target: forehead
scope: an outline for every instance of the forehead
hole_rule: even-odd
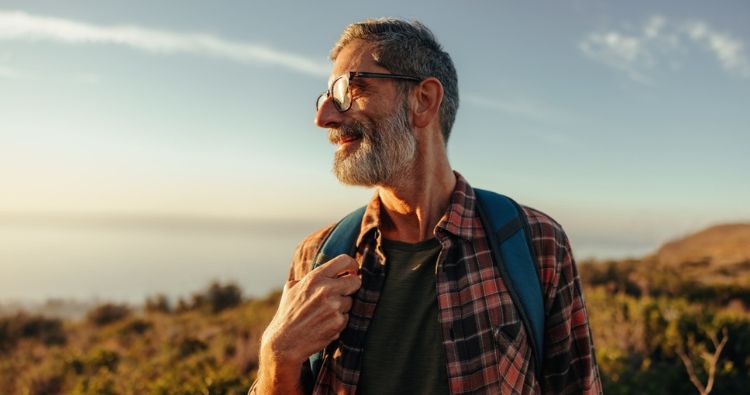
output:
[[[339,53],[333,65],[329,82],[335,78],[350,71],[386,72],[386,69],[378,65],[374,57],[372,45],[362,40],[354,40],[345,46]]]

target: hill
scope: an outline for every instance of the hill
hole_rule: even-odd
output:
[[[659,263],[665,265],[705,265],[717,267],[728,267],[745,264],[750,265],[750,223],[746,224],[726,224],[714,226],[677,240],[669,242],[662,246],[655,255]]]
[[[679,239],[667,243],[657,250],[655,254],[644,259],[647,270],[679,277],[679,281],[688,287],[696,287],[699,291],[709,289],[713,292],[718,290],[725,294],[730,293],[744,301],[747,307],[750,307],[750,224],[725,224],[711,227]]]
[[[711,227],[664,244],[652,254],[642,258],[616,261],[588,261],[581,264],[581,277],[586,286],[605,286],[612,293],[624,292],[634,296],[648,295],[657,296],[683,297],[691,301],[724,305],[732,303],[750,310],[750,224],[724,224]]]

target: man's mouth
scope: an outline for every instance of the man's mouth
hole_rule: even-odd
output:
[[[349,151],[353,149],[358,144],[361,139],[361,136],[346,136],[340,138],[336,141],[337,147],[337,151],[343,151],[341,150]]]
[[[332,134],[329,135],[329,139],[332,144],[336,145],[340,148],[350,145],[362,139],[362,134],[350,131],[348,132],[336,131],[332,131]]]
[[[344,145],[355,141],[360,139],[360,137],[356,136],[345,136],[338,139],[337,144],[338,145]]]

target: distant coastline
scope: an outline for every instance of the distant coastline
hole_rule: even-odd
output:
[[[0,280],[0,306],[6,310],[15,305],[31,306],[37,310],[44,310],[51,301],[64,301],[71,306],[86,306],[104,301],[121,302],[137,305],[150,295],[163,294],[173,298],[184,296],[213,280],[235,282],[251,296],[261,296],[279,287],[286,277],[290,259],[298,242],[307,234],[331,221],[317,220],[219,218],[209,216],[94,214],[37,213],[21,214],[0,213],[0,257],[4,274]],[[577,261],[637,258],[655,252],[661,241],[638,235],[599,234],[567,228]]]

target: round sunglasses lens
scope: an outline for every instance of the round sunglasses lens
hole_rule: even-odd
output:
[[[342,76],[335,81],[333,85],[331,90],[334,102],[337,107],[339,111],[345,111],[349,109],[351,104],[351,100],[349,96],[349,82],[347,76]]]

